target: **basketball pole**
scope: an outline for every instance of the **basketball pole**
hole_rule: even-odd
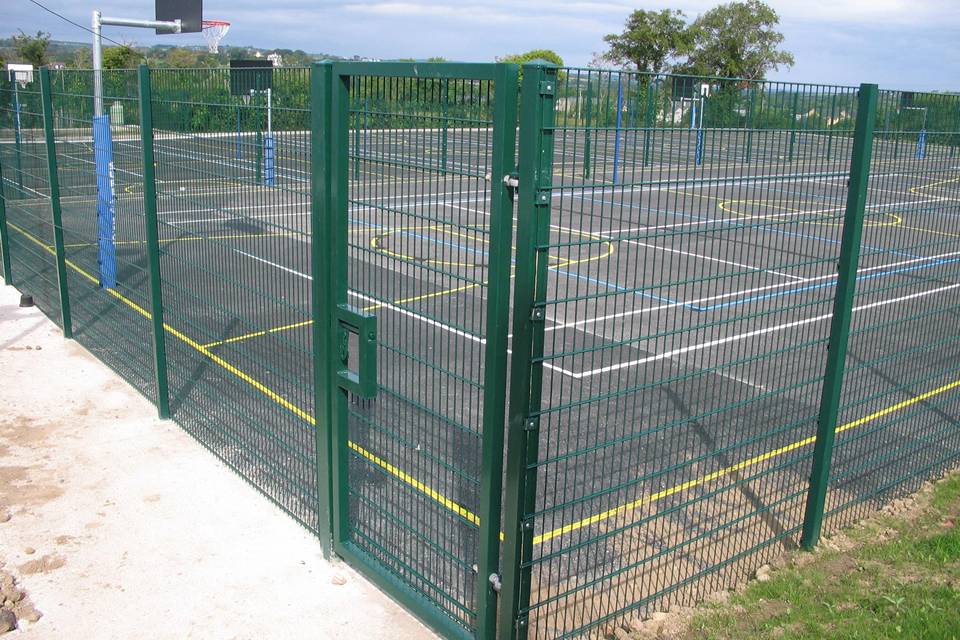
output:
[[[92,54],[93,68],[93,82],[94,116],[92,120],[92,131],[97,191],[97,219],[99,282],[101,288],[113,290],[116,286],[116,225],[115,220],[113,143],[109,116],[104,114],[102,72],[103,68],[102,25],[144,28],[180,33],[182,27],[181,20],[167,21],[145,20],[103,17],[99,10],[93,10],[92,16],[93,50]]]
[[[181,20],[167,21],[145,20],[121,18],[103,17],[99,10],[93,10],[92,15],[93,49],[92,55],[94,78],[94,116],[103,115],[102,68],[103,63],[102,48],[102,25],[146,28],[165,31],[172,33],[180,33],[182,26]]]

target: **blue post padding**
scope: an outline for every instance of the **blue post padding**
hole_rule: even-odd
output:
[[[618,77],[618,89],[617,104],[616,125],[615,144],[613,164],[613,183],[616,184],[618,180],[618,172],[620,151],[622,124],[623,98],[622,79],[622,75]]]
[[[93,135],[97,192],[98,259],[100,274],[100,287],[107,289],[116,288],[116,265],[114,200],[113,189],[114,168],[112,153],[112,136],[108,114],[93,117]]]
[[[704,141],[704,132],[702,128],[697,129],[696,150],[695,154],[696,158],[696,165],[699,166],[702,164],[703,149]]]
[[[925,147],[927,133],[925,129],[924,129],[920,131],[918,139],[916,146],[916,159],[925,159]]]
[[[693,101],[691,109],[691,118],[690,129],[692,130],[696,128],[697,118],[697,106],[695,101]]]
[[[275,186],[275,152],[274,139],[272,133],[267,133],[264,137],[264,170],[265,184],[268,186]]]

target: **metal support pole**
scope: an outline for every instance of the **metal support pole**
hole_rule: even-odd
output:
[[[165,21],[104,17],[99,10],[93,10],[91,29],[93,36],[93,54],[94,98],[94,116],[103,115],[102,67],[103,63],[102,50],[102,25],[152,29],[174,33],[180,33],[182,25],[181,20]]]
[[[60,195],[53,116],[49,68],[40,68],[41,97],[47,159],[52,222],[63,334],[65,338],[72,338],[72,321],[68,288]]]
[[[826,160],[830,162],[832,157],[833,135],[833,131],[834,125],[830,122],[827,123],[828,131],[828,140],[826,154]],[[830,115],[832,119],[836,118],[836,93],[833,93],[831,101]]]
[[[617,91],[617,105],[616,124],[614,146],[613,177],[612,181],[614,185],[618,182],[618,174],[620,150],[621,145],[622,123],[623,101],[622,73],[618,74]]]
[[[311,299],[315,420],[315,435],[317,451],[317,503],[318,519],[317,528],[324,558],[331,556],[334,525],[333,516],[333,486],[335,417],[334,413],[335,387],[330,377],[333,339],[329,308],[333,303],[333,292],[330,278],[333,262],[331,253],[328,249],[333,219],[336,214],[331,208],[334,204],[334,178],[333,174],[334,152],[332,102],[334,76],[332,61],[312,64],[310,77],[311,211],[310,224],[312,241],[310,246],[311,266]]]
[[[788,157],[790,162],[793,162],[794,158],[794,150],[796,139],[796,125],[798,108],[799,92],[795,91],[793,99],[791,123],[791,131],[789,141],[789,148]]]
[[[650,146],[653,133],[654,106],[653,93],[657,84],[649,77],[645,76],[647,81],[645,86],[646,90],[646,107],[644,123],[644,141],[643,162],[644,166],[648,165],[650,161]]]
[[[540,421],[543,364],[540,358],[543,352],[546,311],[545,306],[550,255],[546,248],[549,243],[552,196],[555,104],[557,69],[553,65],[530,64],[523,67],[519,161],[519,201],[517,219],[516,275],[514,289],[513,335],[510,386],[504,520],[504,538],[502,560],[503,575],[500,608],[500,637],[510,640],[526,638],[529,629],[528,608],[530,600],[533,546],[536,504],[537,464],[539,457]]]
[[[588,73],[588,82],[586,94],[586,109],[584,126],[585,132],[584,152],[583,163],[583,178],[588,180],[591,176],[591,146],[592,130],[591,132],[593,111],[592,100],[592,79]]]
[[[170,414],[162,291],[156,185],[154,168],[155,164],[153,141],[152,95],[149,67],[140,64],[138,71],[139,78],[140,127],[143,167],[144,219],[150,283],[152,330],[155,376],[156,401],[159,418],[164,419],[169,418]]]
[[[442,113],[443,117],[442,124],[442,137],[441,144],[440,167],[441,176],[446,172],[448,159],[448,149],[449,109],[449,80],[445,78],[441,80],[443,96],[442,103]]]
[[[877,105],[878,87],[872,84],[862,84],[859,91],[857,120],[855,129],[853,153],[838,269],[838,277],[831,324],[830,338],[825,369],[810,482],[802,531],[801,544],[805,549],[812,549],[819,542],[829,481],[838,412],[843,383],[845,359],[850,328],[864,215],[866,204]]]
[[[504,452],[504,427],[506,407],[511,272],[512,268],[513,194],[502,179],[491,179],[490,206],[488,292],[483,399],[482,463],[479,516],[480,520],[476,607],[477,613],[477,639],[492,640],[496,637],[498,600],[496,586],[501,584],[500,563]],[[519,68],[511,64],[497,64],[494,84],[493,144],[491,173],[495,178],[506,177],[515,168]]]
[[[2,264],[4,279],[6,285],[13,285],[11,266],[8,229],[6,217],[6,200],[3,175],[2,170],[2,162],[0,162],[0,259],[2,259]]]
[[[21,104],[19,99],[18,82],[11,75],[11,85],[13,92],[15,127],[14,133],[16,162],[16,179],[18,187],[22,194],[24,186],[22,163],[22,119],[21,115],[22,111]]]
[[[748,164],[752,161],[752,149],[754,129],[754,117],[756,98],[756,89],[751,82],[749,94],[750,98],[747,114],[747,124],[746,158],[745,159]]]
[[[93,73],[94,95],[94,117],[103,115],[102,63],[102,38],[101,34],[102,26],[102,18],[100,10],[94,10],[92,15],[93,48],[92,57]]]

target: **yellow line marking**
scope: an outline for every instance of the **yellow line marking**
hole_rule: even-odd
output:
[[[187,241],[201,241],[256,238],[275,237],[291,237],[298,234],[288,232],[278,232],[274,233],[242,234],[236,234],[209,236],[187,236],[179,238],[171,238],[158,240],[162,244]],[[97,246],[97,242],[89,242],[85,243],[72,243],[64,245],[65,248],[71,248],[92,247]],[[146,240],[120,240],[113,243],[116,245],[130,245],[145,244]],[[53,249],[53,244],[48,246]]]
[[[313,320],[307,320],[299,322],[270,328],[236,336],[221,340],[208,343],[201,345],[205,349],[246,340],[267,335],[274,333],[298,328],[312,324]]]
[[[315,418],[307,412],[243,371],[211,352],[206,348],[165,322],[163,327],[167,332],[208,358],[215,363],[262,393],[279,405],[285,408],[312,425],[316,424]],[[146,319],[152,319],[152,314],[125,296],[113,289],[102,289],[107,293],[127,306]],[[52,255],[56,252],[27,231],[15,224],[8,221],[8,225]],[[84,278],[99,287],[99,280],[71,261],[65,260],[66,265],[75,271]]]
[[[903,225],[902,228],[912,230],[938,235],[946,236],[951,237],[960,237],[960,234],[956,233],[947,232],[924,228]]]
[[[734,473],[801,448],[811,445],[816,442],[816,436],[811,436],[778,448],[658,492],[558,528],[534,537],[533,544],[540,544],[549,540],[592,524],[598,523],[621,514],[635,510],[642,506],[654,503],[665,498]],[[837,427],[835,433],[840,433],[863,425],[953,389],[960,387],[960,379],[904,401],[895,404],[858,419]]]
[[[918,186],[910,187],[908,191],[912,194],[924,196],[928,194],[922,194],[918,191],[922,189],[927,189],[946,184],[960,182],[960,177],[956,178],[948,179]],[[942,198],[948,200],[958,200],[955,198]]]
[[[720,210],[751,220],[757,219],[761,220],[784,221],[794,220],[800,224],[813,224],[827,226],[842,226],[845,222],[841,219],[834,219],[821,211],[790,208],[782,205],[775,204],[766,198],[757,200],[724,200],[717,205]],[[737,204],[757,205],[774,209],[780,209],[788,213],[763,215],[746,213],[729,207]],[[888,222],[882,222],[865,218],[863,225],[868,226],[878,227],[885,226],[898,226],[902,224],[902,217],[889,213],[884,213],[879,215],[888,218]],[[810,220],[803,219],[803,214],[819,215],[823,218]],[[842,215],[842,207],[837,207],[837,213]]]
[[[479,526],[480,520],[478,516],[458,503],[452,500],[388,462],[371,453],[350,440],[347,444],[349,448],[376,465],[459,516],[474,524]]]
[[[814,443],[817,437],[812,436],[639,499],[544,533],[534,537],[533,544],[538,545],[557,537],[663,499]],[[287,409],[310,424],[316,426],[316,418],[241,370],[212,353],[206,348],[166,323],[163,328],[169,333],[243,381],[249,384],[279,405]],[[479,516],[407,473],[348,440],[346,444],[349,448],[447,509],[479,526],[480,522]],[[956,388],[960,386],[960,379],[901,402],[837,427],[836,434],[865,424]],[[149,312],[113,289],[104,289],[108,294],[114,297],[146,319],[153,318]],[[54,251],[18,225],[8,222],[10,226],[49,253],[55,255]],[[68,259],[66,265],[95,285],[99,285],[99,280]],[[501,541],[505,535],[500,532]]]

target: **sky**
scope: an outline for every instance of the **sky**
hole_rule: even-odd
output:
[[[204,18],[228,20],[233,25],[225,44],[302,49],[308,52],[389,59],[440,57],[464,61],[489,61],[499,56],[543,47],[557,51],[568,65],[585,65],[604,48],[603,35],[621,31],[628,15],[635,9],[679,8],[691,19],[718,4],[718,0],[679,0],[664,2],[599,0],[204,0]],[[851,85],[872,81],[890,89],[960,91],[960,0],[767,0],[781,17],[780,30],[785,34],[784,48],[795,55],[796,66],[769,74],[770,78],[787,81]],[[53,16],[27,0],[0,0],[0,35],[44,30],[59,40],[88,40],[89,34]],[[74,21],[89,26],[91,9],[98,8],[108,16],[153,19],[154,0],[102,0],[96,5],[70,0],[37,0]],[[104,34],[114,39],[145,44],[163,43],[202,44],[200,34],[157,36],[148,30],[105,27]]]

